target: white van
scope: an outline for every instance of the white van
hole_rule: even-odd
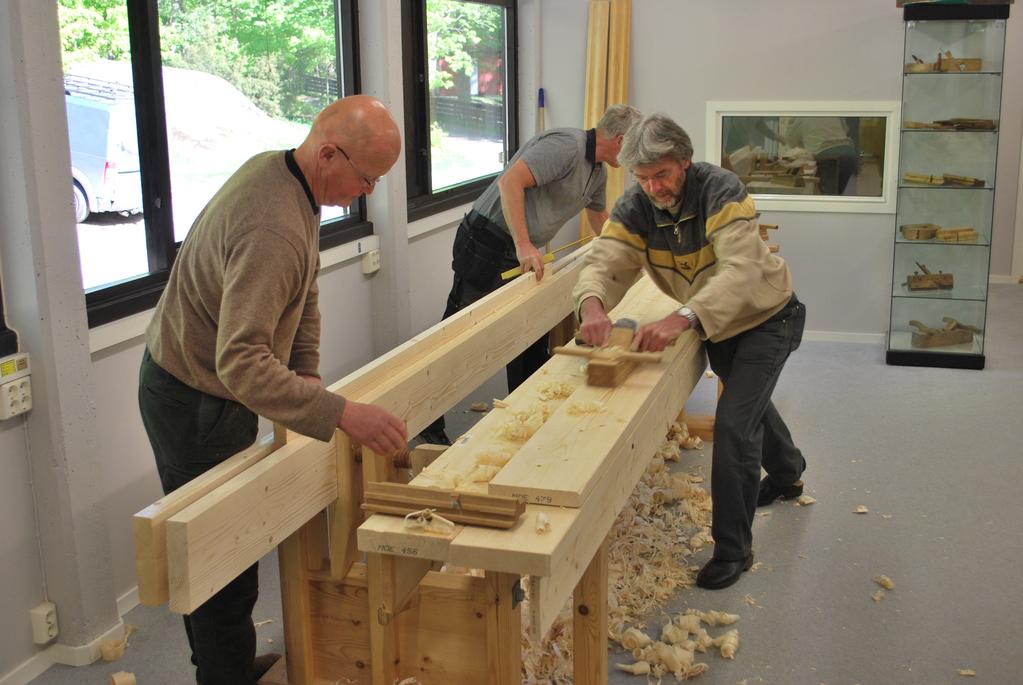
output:
[[[72,168],[75,217],[80,224],[92,213],[104,212],[137,213],[142,211],[141,182],[133,91],[131,87],[120,83],[79,75],[65,75],[65,90]]]

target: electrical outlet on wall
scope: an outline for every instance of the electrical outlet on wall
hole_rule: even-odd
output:
[[[0,359],[0,420],[7,419],[26,412],[32,408],[29,359],[28,354],[20,353]]]
[[[56,607],[54,603],[50,602],[43,602],[30,610],[31,623],[33,632],[33,639],[36,644],[45,644],[53,640],[58,636],[59,630],[57,619]]]

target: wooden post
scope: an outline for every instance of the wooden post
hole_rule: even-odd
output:
[[[395,579],[397,559],[394,555],[375,553],[367,553],[367,574],[369,609],[370,640],[373,683],[393,683],[397,680],[399,659],[397,623],[395,619],[394,603]]]
[[[487,613],[487,669],[491,676],[490,685],[520,685],[522,661],[521,656],[521,607],[518,603],[515,595],[518,590],[521,577],[516,574],[493,572],[487,571],[486,576],[489,598]]]
[[[363,492],[363,476],[359,450],[342,431],[336,431],[337,448],[336,462],[338,489],[338,500],[329,508],[330,526],[330,544],[329,548],[331,576],[336,580],[341,580],[346,576],[353,562],[361,558],[361,554],[358,550],[356,532],[364,517],[360,508]]]
[[[313,646],[311,632],[310,571],[319,570],[327,554],[326,543],[326,516],[321,513],[296,532],[284,540],[278,547],[278,551],[288,677],[289,685],[312,685],[315,679]]]
[[[608,666],[608,542],[606,538],[596,552],[574,591],[573,633],[574,681],[577,685],[597,685],[607,682]]]

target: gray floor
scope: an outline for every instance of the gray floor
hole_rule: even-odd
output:
[[[807,491],[819,501],[805,509],[778,502],[755,522],[755,553],[764,566],[727,590],[709,592],[696,589],[685,592],[663,610],[671,612],[690,607],[740,613],[741,646],[734,662],[710,655],[711,670],[696,681],[706,684],[855,685],[966,683],[1023,684],[1016,654],[1023,631],[1023,594],[1018,581],[1023,549],[1018,521],[1023,520],[1023,410],[1023,286],[998,285],[991,288],[984,372],[885,366],[882,346],[807,342],[790,360],[774,396],[808,460]],[[32,682],[38,685],[107,683],[110,672],[135,671],[141,685],[191,684],[181,620],[162,609],[138,607],[124,618],[139,627],[123,660],[78,669],[55,667]],[[271,557],[261,567],[262,593],[255,620],[274,619],[258,629],[260,651],[281,651],[283,638],[275,560]],[[714,385],[705,380],[690,402],[691,412],[711,409]],[[870,597],[879,587],[870,579],[879,573],[891,576],[897,587],[878,604]],[[448,416],[452,434],[458,434],[474,421],[473,414],[458,410]],[[687,452],[682,467],[709,466],[710,446],[697,453]],[[479,390],[467,402],[504,394],[499,377]],[[612,672],[611,684],[642,683],[644,679]],[[963,679],[956,669],[975,669],[977,678]],[[860,504],[870,509],[866,516],[851,513]],[[615,651],[610,662],[632,660]],[[650,617],[650,626],[660,626],[660,615]],[[744,596],[751,595],[758,606],[747,605]],[[693,560],[702,564],[709,551]]]

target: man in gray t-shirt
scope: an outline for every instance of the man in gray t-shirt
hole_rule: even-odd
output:
[[[501,272],[516,266],[536,273],[537,281],[543,277],[544,266],[539,248],[553,237],[568,220],[583,210],[588,211],[590,227],[602,227],[608,216],[605,193],[606,179],[605,163],[615,167],[623,136],[641,117],[640,111],[626,105],[612,105],[607,109],[595,128],[587,131],[569,128],[555,129],[538,134],[523,145],[505,170],[481,195],[458,227],[453,248],[454,279],[443,318],[448,317],[501,286]],[[508,390],[512,391],[549,359],[546,334],[507,365]],[[423,441],[438,444],[449,444],[442,417],[419,435]]]

